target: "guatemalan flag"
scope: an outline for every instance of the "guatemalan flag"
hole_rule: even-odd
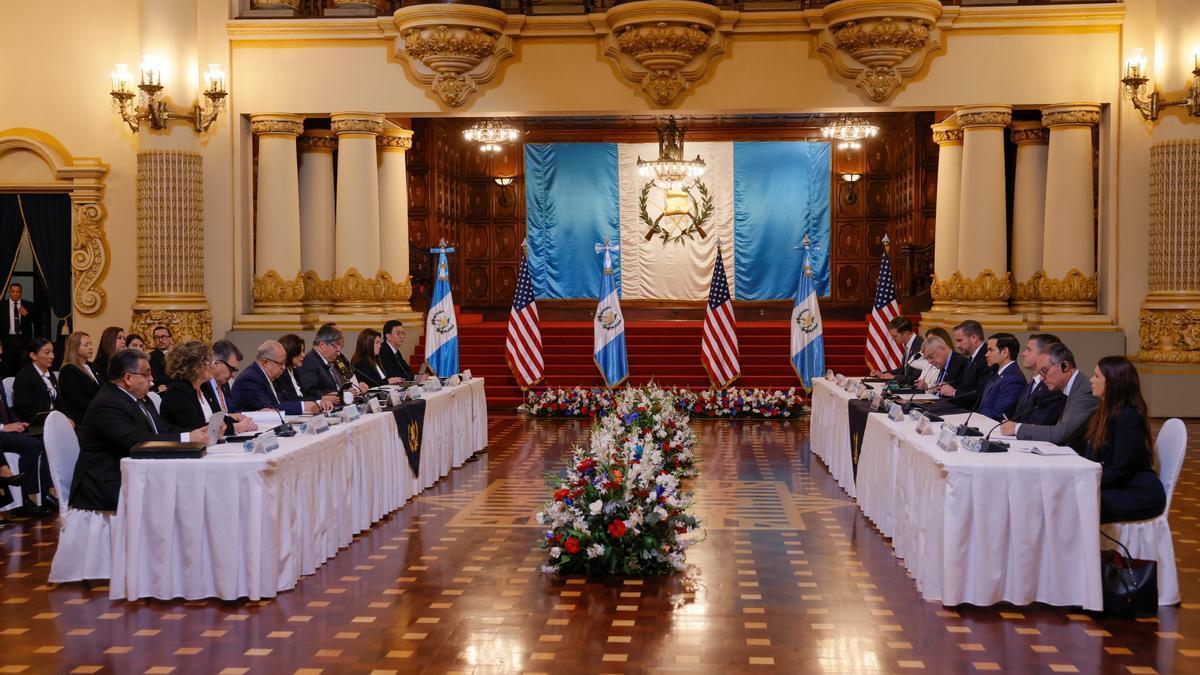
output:
[[[594,320],[594,360],[608,387],[619,386],[628,376],[628,367],[623,319],[616,287],[613,280],[613,272],[611,252],[620,250],[619,246],[607,242],[596,245],[596,252],[603,252],[603,271],[598,306]]]
[[[812,378],[824,372],[825,364],[823,337],[823,326],[819,312],[818,299],[807,250],[804,259],[803,271],[800,277],[791,318],[791,361],[794,369],[806,389],[810,389]]]
[[[455,250],[443,245],[430,251],[439,254],[437,265],[437,275],[430,307],[427,317],[426,334],[426,359],[430,367],[438,377],[448,377],[459,372],[459,361],[457,324],[448,276],[448,267],[446,254]]]

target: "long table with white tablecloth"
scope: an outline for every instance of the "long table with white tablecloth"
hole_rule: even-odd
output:
[[[823,423],[848,424],[846,409],[854,396],[822,378],[814,380],[812,425],[813,451],[821,438],[821,457],[840,484],[847,479],[855,488],[853,495],[864,513],[892,543],[896,555],[903,559],[924,598],[952,606],[963,603],[985,606],[1005,601],[1020,605],[1036,602],[1098,610],[1102,608],[1099,533],[1099,493],[1100,465],[1076,455],[1044,456],[1028,452],[1035,447],[1051,449],[1047,444],[1010,440],[1008,453],[947,452],[939,447],[936,434],[921,435],[912,420],[895,421],[882,414],[868,415],[855,480],[848,433],[817,427]],[[994,421],[975,414],[969,425],[986,432],[996,425]],[[945,420],[960,424],[967,415],[950,415]],[[844,433],[845,442],[834,440]]]
[[[280,438],[280,447],[266,454],[211,454],[201,459],[167,460],[122,460],[122,485],[118,511],[114,520],[110,598],[260,599],[294,587],[302,576],[310,574],[360,533],[487,446],[487,413],[483,379],[475,380],[427,394],[419,473],[412,474],[392,413],[369,414],[319,434]]]

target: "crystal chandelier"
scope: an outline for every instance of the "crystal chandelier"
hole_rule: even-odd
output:
[[[684,138],[686,127],[680,127],[676,124],[674,116],[669,116],[666,128],[657,130],[659,151],[658,159],[651,161],[645,161],[638,157],[637,168],[639,175],[652,181],[657,186],[666,190],[679,191],[687,188],[689,184],[704,174],[706,167],[702,159],[697,155],[695,159],[687,160],[683,158]]]
[[[482,152],[489,153],[500,152],[503,143],[514,142],[519,136],[519,131],[503,120],[481,120],[462,132],[467,141],[479,144],[479,148]]]
[[[839,118],[821,130],[824,137],[838,141],[838,150],[855,150],[861,147],[861,140],[874,137],[878,134],[879,128],[875,125],[862,118]]]

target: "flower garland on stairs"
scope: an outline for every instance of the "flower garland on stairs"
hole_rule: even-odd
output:
[[[693,417],[734,419],[739,418],[790,419],[802,417],[807,414],[803,393],[792,388],[785,391],[735,387],[722,390],[697,391],[683,388],[654,389],[673,398],[673,407]],[[615,394],[608,389],[575,387],[571,388],[553,388],[528,392],[525,404],[518,409],[534,416],[553,417],[600,417],[613,408]]]

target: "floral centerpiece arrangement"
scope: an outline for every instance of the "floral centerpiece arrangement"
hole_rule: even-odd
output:
[[[594,424],[588,446],[575,448],[562,475],[547,475],[553,495],[535,519],[547,527],[541,545],[549,552],[549,561],[542,571],[561,573],[593,573],[643,576],[665,574],[684,569],[685,551],[694,540],[688,536],[700,526],[696,518],[688,513],[691,496],[683,491],[680,481],[695,474],[694,435],[688,416],[676,407],[673,393],[653,387],[624,389],[610,396],[611,404]]]
[[[794,388],[785,391],[753,388],[732,388],[721,390],[694,391],[682,387],[668,390],[655,389],[672,397],[674,407],[694,417],[735,419],[742,418],[786,419],[801,417],[806,413],[804,393]],[[528,392],[525,403],[520,409],[534,416],[559,417],[582,417],[593,418],[602,416],[614,406],[614,395],[608,389],[575,387],[571,388],[553,388]]]

